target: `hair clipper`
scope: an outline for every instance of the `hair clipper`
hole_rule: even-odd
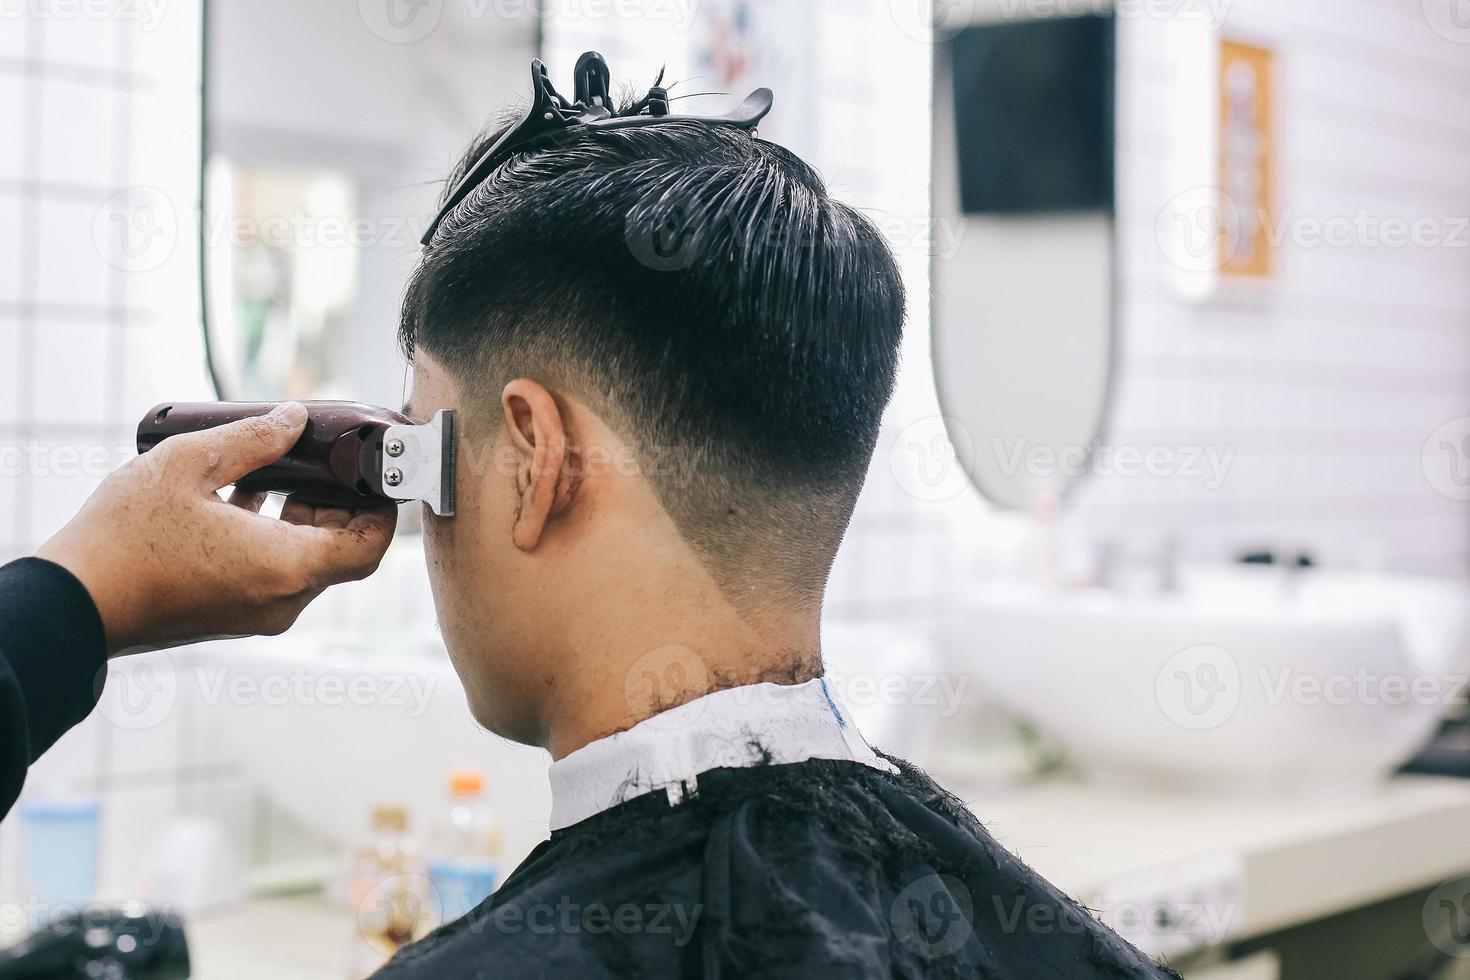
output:
[[[304,433],[284,458],[235,482],[236,488],[249,492],[275,492],[288,494],[315,506],[356,507],[421,500],[442,518],[455,514],[456,460],[456,419],[454,411],[439,411],[428,424],[418,425],[397,412],[353,402],[307,401],[308,419]],[[164,403],[153,408],[138,426],[137,443],[139,454],[147,452],[169,437],[203,430],[271,412],[279,403],[208,402],[204,403]]]

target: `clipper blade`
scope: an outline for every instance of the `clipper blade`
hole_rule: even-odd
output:
[[[438,516],[451,517],[456,514],[457,490],[457,414],[453,411],[445,411],[441,435],[441,501],[444,509]]]
[[[425,425],[406,424],[389,428],[384,435],[381,478],[385,491],[400,498],[424,501],[438,517],[452,517],[455,513],[456,491],[457,430],[456,415],[453,410],[441,410]]]

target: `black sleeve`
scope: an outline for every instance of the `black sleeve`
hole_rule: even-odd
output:
[[[82,583],[60,565],[29,557],[0,567],[0,818],[6,814],[18,796],[29,765],[94,708],[100,691],[106,660],[105,632],[98,610]]]

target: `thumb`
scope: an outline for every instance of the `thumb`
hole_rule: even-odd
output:
[[[169,441],[177,443],[185,456],[199,460],[199,478],[210,492],[234,483],[253,471],[272,464],[284,457],[301,437],[308,419],[307,409],[300,402],[286,402],[267,414],[240,420],[208,430],[175,437]]]

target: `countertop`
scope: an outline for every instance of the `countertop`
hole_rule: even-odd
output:
[[[1470,781],[1412,777],[1397,779],[1370,794],[1349,798],[1278,800],[1203,797],[1057,781],[984,796],[960,793],[1002,843],[1069,894],[1090,903],[1129,881],[1168,881],[1170,875],[1229,857],[1241,873],[1241,903],[1229,931],[1233,940],[1258,935],[1442,882],[1470,870]],[[328,908],[319,897],[256,899],[239,911],[190,923],[197,978],[219,980],[288,976],[296,980],[344,980],[353,930],[351,916]]]

